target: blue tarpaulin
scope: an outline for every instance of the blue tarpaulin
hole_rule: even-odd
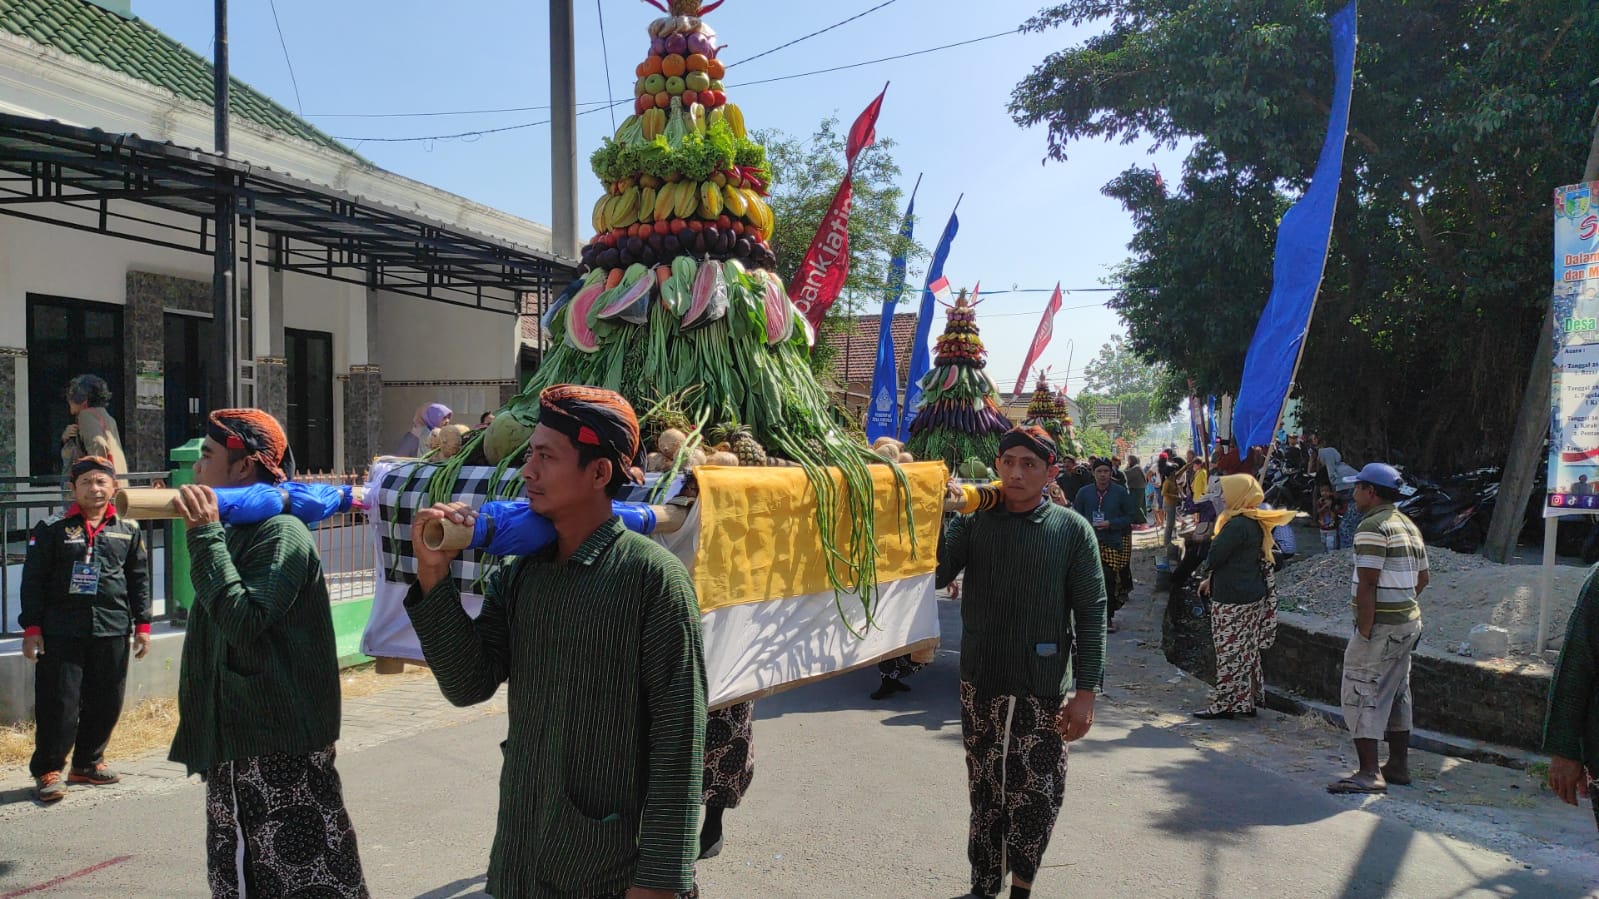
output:
[[[1339,187],[1352,91],[1352,73],[1356,42],[1356,2],[1352,2],[1331,17],[1334,73],[1334,93],[1328,130],[1309,188],[1284,216],[1279,228],[1275,253],[1272,290],[1248,350],[1242,381],[1233,414],[1233,435],[1241,452],[1270,443],[1298,364],[1325,266]]]
[[[900,421],[897,357],[892,328],[897,303],[904,291],[907,263],[904,249],[891,260],[890,286],[881,313],[879,340],[872,388],[868,402],[866,433],[868,441],[875,441],[881,436],[898,437]],[[914,189],[901,225],[900,234],[907,246],[913,234],[915,193]]]
[[[943,269],[959,226],[957,213],[953,210],[933,254],[926,276],[918,317],[902,413],[899,439],[908,440],[908,428],[913,418],[922,393],[919,382],[931,367],[930,341],[931,329],[936,312],[936,302],[929,286],[943,277]]]

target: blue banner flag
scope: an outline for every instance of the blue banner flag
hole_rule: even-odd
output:
[[[1285,213],[1279,228],[1273,268],[1273,287],[1248,350],[1242,381],[1233,415],[1233,435],[1241,453],[1270,442],[1298,365],[1326,263],[1339,186],[1352,92],[1352,74],[1356,45],[1356,2],[1351,2],[1329,19],[1333,46],[1334,92],[1328,129],[1310,185],[1301,198]]]
[[[932,324],[935,316],[936,304],[930,284],[943,278],[943,269],[959,226],[956,210],[953,210],[933,254],[926,276],[918,316],[898,439],[908,440],[908,426],[913,419],[922,394],[919,382],[931,367],[930,341]],[[955,207],[958,211],[959,198]]]
[[[891,261],[890,285],[882,309],[877,356],[867,415],[866,434],[868,441],[872,442],[883,436],[898,437],[900,423],[897,357],[893,334],[893,324],[897,303],[904,291],[907,263],[905,247],[909,245],[913,233],[915,192],[914,187],[899,231],[902,241],[902,249]]]

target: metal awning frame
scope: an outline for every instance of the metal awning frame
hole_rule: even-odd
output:
[[[215,205],[219,191],[233,194],[241,224],[277,238],[266,262],[274,268],[337,280],[423,299],[512,315],[519,314],[518,293],[550,296],[576,276],[576,262],[373,204],[339,191],[207,153],[120,134],[0,113],[0,214],[194,253],[213,254]],[[177,221],[139,214],[141,206],[180,214]]]

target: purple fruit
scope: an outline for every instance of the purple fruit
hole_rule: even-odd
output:
[[[708,246],[705,233],[704,231],[694,232],[694,237],[691,244],[691,248],[694,253],[701,254],[708,252]]]
[[[709,57],[714,56],[715,48],[711,41],[703,33],[695,32],[688,35],[685,41],[687,53],[692,54],[703,54]]]
[[[721,229],[717,226],[713,224],[709,224],[704,227],[703,232],[705,236],[705,240],[708,248],[714,251],[719,242],[721,234]]]
[[[681,254],[683,247],[682,243],[677,235],[669,234],[662,237],[663,251],[669,256],[675,256]]]
[[[748,237],[739,237],[735,244],[734,253],[735,257],[743,259],[748,258],[752,255],[753,244]]]
[[[595,263],[598,268],[608,269],[617,267],[620,262],[620,252],[615,248],[607,248],[596,256]]]
[[[652,232],[647,240],[648,246],[658,254],[663,253],[665,249],[664,245],[665,237],[660,234]]]
[[[623,248],[619,250],[619,267],[625,268],[639,261],[636,256],[629,249]]]
[[[642,238],[635,236],[631,236],[626,239],[626,246],[627,252],[636,257],[640,255],[644,249],[645,243]]]
[[[684,54],[687,44],[685,37],[681,34],[673,34],[665,39],[664,44],[664,48],[667,54]]]
[[[650,54],[658,56],[665,55],[665,41],[661,38],[653,38],[650,44]]]
[[[639,254],[639,258],[642,263],[647,266],[651,266],[655,265],[659,258],[655,249],[646,243]]]

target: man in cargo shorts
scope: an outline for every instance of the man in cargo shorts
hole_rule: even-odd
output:
[[[1427,551],[1417,527],[1395,507],[1402,481],[1399,472],[1388,464],[1373,462],[1345,482],[1354,484],[1354,503],[1362,517],[1354,534],[1355,568],[1353,578],[1355,629],[1346,648],[1342,678],[1341,697],[1344,719],[1354,739],[1360,770],[1327,786],[1331,793],[1385,793],[1388,784],[1409,785],[1408,751],[1412,717],[1412,700],[1409,679],[1411,654],[1419,641],[1422,626],[1417,598],[1429,582]],[[1389,763],[1378,767],[1378,739],[1389,742]]]

